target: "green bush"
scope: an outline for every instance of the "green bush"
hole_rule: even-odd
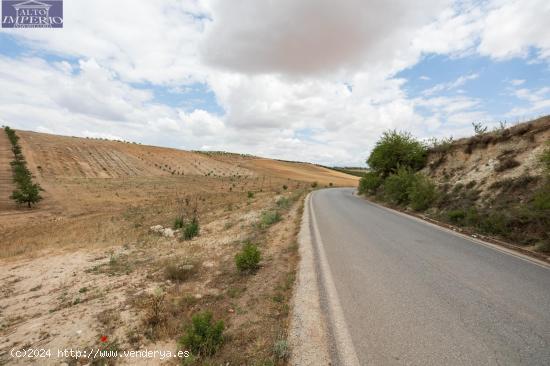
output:
[[[316,188],[318,186],[318,182],[316,181],[315,181],[311,183],[311,187],[314,188]]]
[[[10,162],[13,175],[13,180],[16,185],[16,189],[11,194],[10,198],[14,200],[19,204],[27,204],[29,208],[34,204],[38,203],[43,197],[39,194],[43,190],[39,184],[32,181],[32,175],[28,168],[27,168],[25,160],[22,154],[22,150],[18,142],[19,138],[12,129],[6,126],[4,129],[12,146],[12,151],[14,154],[14,160]]]
[[[289,199],[285,197],[281,197],[276,203],[277,207],[281,209],[288,209],[290,206],[290,201]]]
[[[452,210],[447,212],[447,217],[451,222],[456,224],[460,224],[464,223],[464,220],[466,216],[466,212],[464,210],[460,209],[455,209],[457,210]]]
[[[277,211],[265,211],[261,214],[260,221],[260,225],[262,228],[266,228],[271,225],[280,221],[281,220],[281,216],[279,212]]]
[[[412,182],[407,191],[410,204],[413,209],[417,211],[423,211],[429,208],[435,201],[437,197],[437,191],[435,186],[425,175],[417,174],[415,178]]]
[[[490,234],[504,235],[508,233],[508,220],[506,216],[502,213],[496,212],[492,212],[494,213],[489,213],[480,217],[478,227],[481,231],[485,233]]]
[[[427,150],[425,146],[408,133],[404,132],[398,132],[394,130],[384,132],[380,140],[378,140],[367,161],[370,168],[381,175],[382,177],[386,177],[393,173],[397,172],[399,167],[409,168],[415,172],[425,166],[427,155]]]
[[[535,210],[542,211],[550,211],[550,182],[546,182],[538,191],[536,191],[533,197],[532,205]]]
[[[360,179],[358,189],[358,194],[367,194],[371,195],[376,193],[378,189],[382,184],[383,180],[377,173],[373,172],[368,172]]]
[[[235,258],[235,262],[238,269],[242,272],[251,272],[257,270],[259,267],[259,263],[261,259],[261,253],[257,246],[254,244],[247,242],[239,253],[236,254]]]
[[[176,217],[174,221],[173,228],[175,230],[180,229],[184,227],[184,221],[183,217],[179,216],[180,217]]]
[[[273,348],[273,352],[276,358],[282,360],[283,360],[287,359],[290,355],[290,348],[287,341],[285,340],[280,340],[276,341]]]
[[[183,229],[183,239],[186,240],[190,240],[198,235],[199,235],[200,228],[198,219],[195,216],[189,223],[185,224],[184,228]]]
[[[29,182],[24,183],[26,184],[19,184],[19,187],[14,191],[10,197],[11,198],[20,204],[25,204],[30,208],[32,204],[38,203],[42,198],[40,194],[41,188],[38,184]]]
[[[283,190],[287,190],[288,188],[288,186],[286,185],[284,185],[282,186]]]
[[[247,194],[247,198],[250,199],[254,198],[254,192],[250,191],[248,191]]]
[[[392,174],[384,180],[384,195],[385,199],[393,203],[400,205],[406,205],[410,202],[408,192],[415,181],[416,177],[410,168],[400,167],[395,174]]]
[[[223,320],[220,320],[214,323],[212,320],[212,312],[203,312],[193,315],[191,324],[187,327],[185,335],[180,339],[180,343],[195,356],[210,356],[216,353],[217,351],[223,343],[224,339],[223,332],[225,328]]]

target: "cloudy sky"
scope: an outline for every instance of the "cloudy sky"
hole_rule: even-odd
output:
[[[364,165],[365,158],[383,130],[393,128],[410,131],[420,138],[469,135],[472,131],[471,121],[481,121],[493,127],[500,121],[516,122],[550,113],[550,0],[499,1],[393,0],[158,0],[64,0],[64,29],[1,29],[0,36],[0,122],[16,128],[67,135],[114,138],[185,149],[205,149],[244,152],[262,156],[335,165]]]

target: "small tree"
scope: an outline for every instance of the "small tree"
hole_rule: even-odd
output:
[[[384,178],[397,171],[398,167],[404,167],[416,171],[424,167],[426,162],[427,152],[426,147],[409,133],[405,132],[398,132],[394,130],[384,132],[381,139],[377,141],[375,147],[366,161],[372,170]]]
[[[437,198],[437,191],[435,185],[425,176],[419,173],[418,172],[415,179],[412,183],[408,190],[409,201],[412,208],[417,211],[423,211],[429,208]]]
[[[378,189],[383,182],[383,180],[377,173],[373,172],[368,172],[360,179],[358,189],[358,194],[375,194]]]
[[[183,228],[183,239],[186,240],[190,240],[199,234],[200,229],[199,222],[197,218],[198,217],[193,217],[191,221],[185,224]]]
[[[415,181],[416,177],[410,168],[400,167],[395,174],[390,175],[384,182],[384,194],[386,199],[391,202],[400,205],[407,205],[409,202],[409,196],[408,192]]]
[[[259,263],[261,259],[261,254],[257,246],[251,243],[246,243],[242,249],[235,257],[235,262],[238,269],[242,272],[251,272],[257,270],[259,267]]]
[[[482,135],[487,132],[488,127],[483,125],[481,122],[472,122],[472,125],[474,129],[475,134],[479,136],[480,135]]]
[[[180,343],[189,349],[194,354],[200,356],[211,356],[217,351],[224,341],[223,333],[224,329],[224,323],[221,319],[213,324],[211,312],[204,312],[193,315],[191,323],[187,328],[185,335],[180,339]]]
[[[37,204],[42,198],[39,192],[43,190],[39,184],[30,182],[31,181],[27,181],[23,183],[25,184],[20,184],[18,189],[14,190],[11,196],[11,198],[20,204],[26,204],[30,209],[32,204]]]

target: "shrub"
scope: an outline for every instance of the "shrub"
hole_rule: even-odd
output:
[[[183,217],[179,216],[180,217],[176,217],[174,221],[173,228],[174,230],[180,229],[184,227],[184,221]]]
[[[427,154],[426,147],[408,133],[404,132],[398,132],[394,130],[384,132],[381,139],[377,141],[375,147],[367,160],[368,166],[384,178],[397,171],[399,167],[405,167],[416,171],[425,166]]]
[[[13,180],[16,185],[16,189],[11,193],[13,194],[9,197],[14,200],[19,204],[27,204],[29,208],[34,204],[38,203],[42,198],[39,191],[44,191],[38,183],[33,183],[31,173],[26,166],[26,162],[22,154],[22,150],[18,142],[19,138],[12,129],[6,126],[4,129],[12,146],[12,151],[14,154],[14,160],[10,162],[13,175]]]
[[[282,186],[283,190],[287,190],[288,188],[288,186],[286,185],[284,185]]]
[[[197,273],[197,269],[195,265],[190,263],[169,263],[165,268],[165,278],[177,282],[183,282],[187,280]]]
[[[454,223],[459,224],[463,223],[464,220],[466,216],[466,212],[464,210],[458,209],[456,210],[452,210],[447,212],[447,217],[450,221]]]
[[[277,359],[284,360],[288,358],[290,354],[290,351],[288,343],[286,340],[280,340],[276,341],[273,348],[273,352],[275,356]]]
[[[250,199],[254,198],[254,192],[248,191],[247,194],[247,198]]]
[[[358,194],[375,194],[378,189],[383,182],[383,180],[377,173],[373,172],[368,172],[360,179],[358,189]]]
[[[261,253],[256,245],[249,242],[245,244],[240,252],[236,254],[235,258],[235,262],[238,269],[242,272],[251,272],[257,270],[259,267],[259,263],[261,259]]]
[[[32,204],[39,202],[42,198],[40,194],[41,188],[38,184],[29,182],[22,183],[24,184],[19,184],[19,188],[13,191],[11,198],[20,204],[27,204],[30,209]]]
[[[183,239],[185,240],[189,240],[195,237],[199,234],[200,228],[198,219],[194,216],[193,218],[189,223],[185,224],[183,232]]]
[[[277,207],[281,209],[285,209],[289,208],[290,204],[290,203],[289,199],[285,197],[281,197],[276,203]]]
[[[512,158],[508,158],[499,162],[494,168],[496,172],[500,172],[514,168],[520,165],[520,162]]]
[[[437,197],[437,193],[435,185],[425,176],[418,173],[407,191],[410,204],[413,209],[417,211],[423,211],[429,208],[433,204]]]
[[[481,216],[479,221],[478,228],[483,232],[490,234],[506,234],[508,231],[508,219],[504,214],[496,212],[497,213],[490,213],[486,215]]]
[[[542,211],[550,211],[550,182],[545,183],[538,191],[536,191],[533,197],[532,205],[535,210]]]
[[[333,187],[333,183],[331,182],[329,182],[329,187]]]
[[[281,220],[281,216],[278,211],[266,211],[262,213],[260,220],[260,225],[263,229]]]
[[[472,122],[472,125],[474,129],[475,134],[478,136],[482,135],[487,132],[488,127],[483,125],[481,122]]]
[[[400,205],[407,205],[409,202],[409,196],[408,192],[411,187],[416,179],[415,174],[408,168],[400,167],[396,173],[391,175],[385,179],[384,184],[384,193],[385,199],[393,203]]]
[[[314,188],[316,188],[318,186],[318,182],[315,181],[311,183],[311,187]]]
[[[214,323],[212,320],[212,312],[203,312],[194,315],[192,318],[191,324],[187,327],[185,335],[180,339],[180,343],[197,356],[210,356],[216,353],[219,348],[222,344],[224,340],[223,332],[225,328],[223,320],[220,320]]]

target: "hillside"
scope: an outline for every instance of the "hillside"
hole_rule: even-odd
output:
[[[443,144],[429,150],[427,166],[423,172],[440,184],[452,187],[461,184],[479,190],[481,199],[488,199],[495,196],[501,187],[503,181],[524,179],[525,183],[515,188],[525,191],[539,183],[542,170],[539,158],[545,148],[545,143],[550,141],[550,115],[536,120],[516,125],[506,129],[487,133],[480,136],[474,136],[455,141],[450,144]]]
[[[211,185],[218,187],[223,182],[240,180],[247,189],[261,189],[269,184],[281,184],[291,181],[310,183],[315,181],[324,186],[354,186],[357,178],[310,164],[286,162],[236,154],[195,152],[114,141],[61,136],[27,131],[17,131],[29,168],[44,189],[44,200],[37,209],[30,212],[20,210],[14,211],[16,207],[8,198],[12,190],[9,163],[11,156],[7,140],[2,136],[2,150],[0,154],[0,214],[9,212],[27,215],[50,213],[57,215],[83,214],[100,211],[102,205],[151,199],[151,190],[179,189],[181,194],[207,189]]]
[[[55,349],[59,348],[103,346],[99,336],[108,335],[111,348],[136,349],[140,347],[177,350],[183,322],[189,322],[192,315],[207,309],[226,324],[227,341],[211,362],[241,364],[251,359],[263,360],[271,358],[273,344],[285,334],[295,268],[298,258],[296,238],[299,228],[303,198],[315,186],[355,186],[358,178],[310,164],[285,162],[251,156],[219,152],[193,152],[113,141],[60,136],[24,131],[16,131],[28,168],[44,190],[41,194],[44,199],[31,209],[16,206],[8,198],[12,190],[10,162],[13,156],[3,130],[0,139],[0,316],[0,364],[6,363],[10,349],[30,344]],[[245,243],[253,243],[261,253],[261,262],[254,273],[244,272],[236,266],[235,258]],[[195,221],[197,226],[193,235],[188,237],[187,229]],[[66,359],[66,364],[73,364],[75,359]]]
[[[499,237],[514,244],[519,244],[538,251],[550,252],[550,233],[548,220],[550,216],[550,188],[548,174],[541,160],[544,152],[548,156],[550,136],[550,115],[536,120],[458,140],[449,144],[440,144],[429,150],[427,165],[422,171],[437,184],[440,194],[432,214],[445,221],[471,228],[479,232]]]

